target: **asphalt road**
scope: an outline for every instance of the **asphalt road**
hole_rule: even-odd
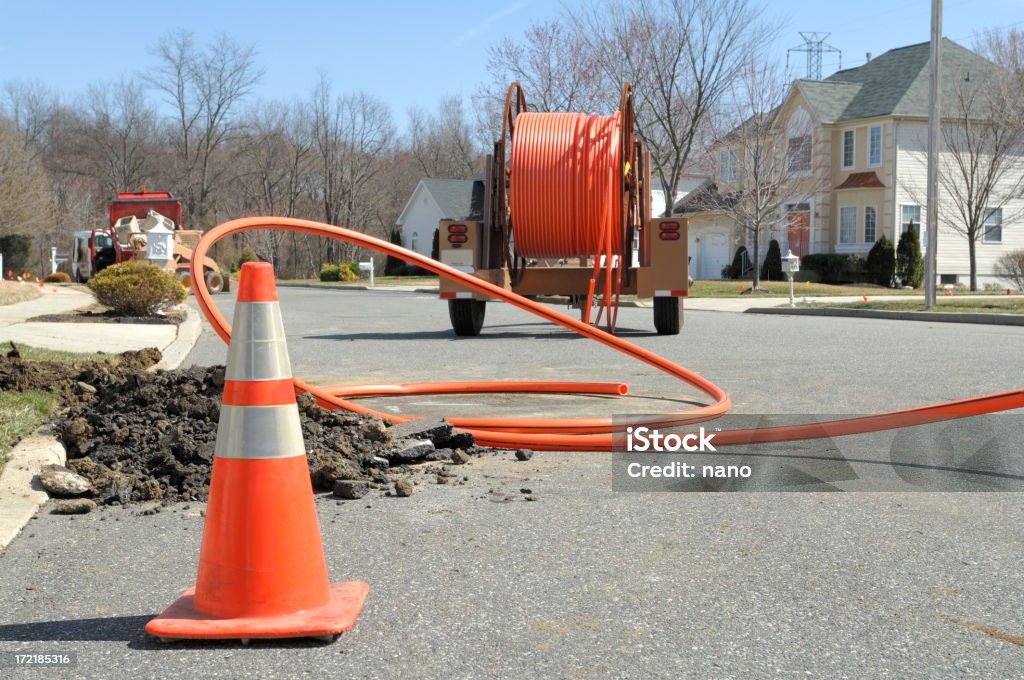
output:
[[[79,665],[66,676],[105,677],[545,677],[1019,677],[1024,667],[1024,582],[1022,578],[1024,497],[1016,493],[622,493],[613,491],[608,454],[542,453],[523,463],[504,453],[471,461],[465,486],[439,486],[423,475],[412,498],[370,497],[351,502],[317,499],[329,568],[333,580],[367,580],[372,592],[356,627],[333,645],[307,641],[160,645],[144,636],[143,625],[194,580],[202,525],[198,504],[171,507],[154,516],[116,508],[73,519],[41,514],[0,558],[0,651],[77,652]],[[680,337],[653,336],[650,309],[623,309],[619,321],[629,338],[709,377],[732,393],[738,413],[871,413],[1020,387],[1024,328],[690,312]],[[454,339],[443,302],[417,293],[288,290],[280,293],[295,375],[325,383],[482,379],[625,380],[636,396],[624,400],[521,397],[425,397],[377,402],[402,413],[587,415],[660,410],[697,397],[691,390],[592,343],[575,338],[503,305],[490,305],[484,338]],[[206,333],[191,358],[197,364],[221,363],[225,347]],[[1019,442],[1002,442],[1004,456],[1020,458]]]

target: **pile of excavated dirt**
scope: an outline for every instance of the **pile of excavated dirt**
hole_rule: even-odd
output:
[[[0,391],[55,390],[65,405],[74,405],[91,392],[90,385],[98,384],[111,377],[143,370],[159,362],[162,358],[159,350],[152,348],[118,354],[116,359],[104,358],[84,358],[80,361],[70,363],[55,361],[24,361],[17,348],[12,347],[5,355],[0,355]]]
[[[224,366],[149,372],[95,372],[82,378],[69,408],[55,419],[56,432],[68,451],[68,467],[89,480],[94,488],[90,495],[99,505],[152,501],[205,500],[208,493],[224,377]],[[318,490],[333,490],[342,497],[356,498],[374,487],[389,485],[411,470],[406,465],[428,461],[463,463],[466,452],[481,453],[470,434],[455,431],[444,420],[402,424],[390,429],[379,417],[322,409],[309,396],[298,399],[305,446],[313,485]]]

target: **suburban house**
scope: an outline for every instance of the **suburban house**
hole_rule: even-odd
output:
[[[778,147],[791,182],[785,184],[793,197],[780,197],[770,225],[760,233],[760,255],[763,259],[769,239],[778,239],[783,253],[789,249],[795,254],[838,253],[865,255],[883,234],[895,243],[912,224],[921,236],[923,250],[928,247],[922,225],[927,216],[926,193],[927,110],[929,91],[929,42],[888,51],[860,67],[839,71],[823,81],[796,80],[782,105],[770,114],[787,137]],[[729,202],[701,200],[701,194],[727,195],[743,184],[742,152],[728,146],[729,135],[710,154],[716,160],[715,177],[675,206],[690,219],[691,277],[719,278],[739,245],[749,245],[749,230],[739,228],[734,214],[721,207]],[[1013,151],[1016,175],[1004,182],[1008,198],[999,198],[1000,208],[987,209],[984,227],[976,241],[979,286],[997,281],[992,268],[1001,255],[1024,247],[1024,199],[1020,195],[1020,177],[1024,170],[1024,148]],[[985,77],[1001,70],[995,64],[949,40],[942,40],[940,110],[945,122],[965,109],[957,98],[961,82]],[[938,273],[942,284],[966,283],[969,275],[968,239],[958,231],[957,212],[948,191],[939,190]],[[941,146],[940,169],[954,166],[948,146]],[[791,188],[799,185],[810,188],[805,194]]]
[[[483,180],[424,179],[419,181],[395,223],[401,228],[403,246],[430,258],[434,235],[441,219],[479,219],[482,213],[483,195]]]

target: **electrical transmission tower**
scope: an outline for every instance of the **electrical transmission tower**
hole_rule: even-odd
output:
[[[807,73],[806,78],[812,80],[821,80],[821,66],[822,52],[839,53],[839,66],[841,70],[841,50],[824,42],[831,33],[809,32],[800,32],[800,36],[804,39],[806,44],[792,48],[787,51],[787,69],[789,60],[789,53],[796,52],[805,52],[807,56]]]

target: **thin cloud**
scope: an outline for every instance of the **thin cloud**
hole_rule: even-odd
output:
[[[495,13],[488,16],[477,25],[467,30],[460,36],[456,39],[456,43],[460,44],[474,39],[487,30],[492,25],[498,21],[517,12],[526,7],[528,3],[524,2],[516,2],[511,5]]]

